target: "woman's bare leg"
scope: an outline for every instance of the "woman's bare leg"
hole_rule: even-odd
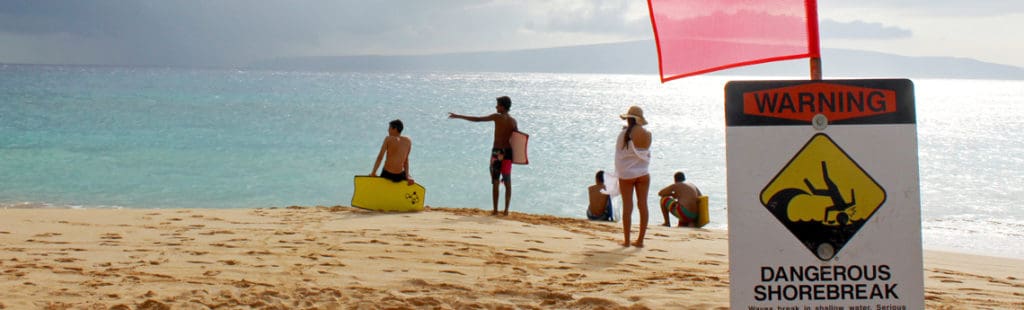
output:
[[[640,227],[637,241],[632,244],[635,246],[642,247],[644,242],[649,217],[648,210],[648,193],[650,185],[650,175],[645,175],[634,180],[637,198],[637,207],[640,217]]]
[[[624,241],[621,245],[628,247],[630,243],[631,217],[633,208],[633,195],[634,179],[625,180],[621,179],[619,181],[620,191],[623,203],[623,212],[622,217],[624,237]]]

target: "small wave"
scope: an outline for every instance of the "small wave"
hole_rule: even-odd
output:
[[[90,205],[64,204],[60,204],[41,202],[15,202],[11,203],[0,203],[0,209],[124,209],[124,206],[108,205]]]
[[[922,235],[925,247],[986,255],[1017,258],[1024,258],[1024,250],[1016,246],[1024,242],[1024,221],[1012,218],[998,219],[982,216],[965,216],[958,218],[941,218],[922,221]]]

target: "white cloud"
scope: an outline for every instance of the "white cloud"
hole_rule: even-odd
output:
[[[823,20],[819,22],[819,32],[822,37],[842,39],[882,39],[907,38],[913,35],[911,30],[898,27],[885,25],[879,22],[866,22],[858,20],[847,22],[839,22],[831,20]]]
[[[318,55],[404,54],[521,49],[647,39],[652,37],[645,1],[583,0],[529,1],[503,0],[360,1],[354,0],[255,1],[237,0],[201,1],[9,0],[0,2],[0,62],[205,65],[242,64],[265,58]],[[1024,59],[1012,55],[1024,54],[1024,42],[1010,39],[1020,35],[1005,32],[1023,28],[1024,0],[961,1],[957,0],[869,0],[863,1],[819,0],[819,12],[823,47],[863,48],[905,55],[944,55],[974,58],[1024,66]]]
[[[975,1],[953,0],[859,0],[855,1],[845,0],[818,0],[819,12],[825,12],[832,9],[844,10],[849,9],[859,9],[876,12],[895,11],[907,11],[915,14],[950,17],[955,16],[994,16],[1024,13],[1024,1],[1016,0],[981,0]]]

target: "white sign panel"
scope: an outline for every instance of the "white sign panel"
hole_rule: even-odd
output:
[[[920,199],[913,83],[904,79],[879,80],[757,81],[730,82],[726,87],[729,246],[731,307],[735,309],[924,309],[924,300],[920,216]]]

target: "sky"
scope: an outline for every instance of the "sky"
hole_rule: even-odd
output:
[[[512,50],[642,40],[654,38],[645,0],[426,0],[306,0],[284,1],[256,0],[136,0],[132,1],[80,0],[1,0],[0,5],[0,63],[219,66],[240,66],[261,60],[283,57],[363,55],[395,55]],[[940,56],[970,58],[988,62],[1024,67],[1024,0],[818,0],[821,47],[855,49],[909,56]]]

